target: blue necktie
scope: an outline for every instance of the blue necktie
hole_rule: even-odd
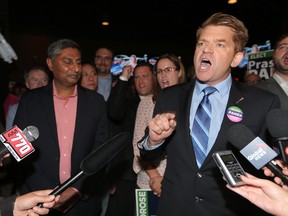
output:
[[[202,164],[205,159],[207,154],[207,150],[209,133],[211,118],[211,109],[212,111],[211,105],[209,99],[209,95],[215,92],[216,88],[210,86],[203,89],[204,94],[203,98],[198,107],[195,116],[193,124],[192,133],[192,141],[194,149],[198,167],[201,167]]]

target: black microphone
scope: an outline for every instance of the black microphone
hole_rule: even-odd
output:
[[[229,142],[234,146],[239,149],[241,154],[258,170],[265,166],[269,168],[272,172],[284,182],[284,184],[288,185],[288,178],[282,173],[282,169],[273,159],[277,157],[277,153],[272,149],[260,138],[255,136],[251,130],[245,126],[241,124],[236,124],[229,129],[227,135]]]
[[[267,127],[272,137],[272,141],[273,147],[275,147],[281,156],[282,161],[286,164],[288,164],[288,110],[278,108],[270,111],[266,117]]]
[[[128,142],[130,135],[128,132],[122,132],[110,139],[99,147],[93,151],[81,161],[80,167],[81,171],[77,174],[75,176],[71,177],[64,182],[60,185],[55,188],[49,195],[53,195],[56,196],[63,192],[64,191],[75,182],[83,176],[90,176],[96,173],[102,168],[118,154],[129,142]],[[40,207],[43,207],[43,203],[40,203],[36,206]]]
[[[35,140],[39,137],[39,132],[38,128],[34,126],[30,126],[26,127],[22,132],[21,128],[20,130],[16,125],[11,128],[5,131],[4,133],[0,134],[0,140],[3,145],[0,144],[0,158],[3,158],[3,156],[9,153],[19,162],[20,161],[36,150],[34,148],[30,142],[31,142]]]

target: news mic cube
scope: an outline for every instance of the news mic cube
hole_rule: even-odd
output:
[[[32,145],[28,140],[21,130],[16,126],[15,126],[10,129],[6,131],[0,135],[0,139],[2,143],[6,148],[10,153],[18,162],[20,161],[35,151],[34,147]]]

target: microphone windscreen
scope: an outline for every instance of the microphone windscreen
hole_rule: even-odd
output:
[[[253,140],[256,138],[252,131],[244,125],[240,124],[237,124],[228,129],[227,136],[228,139],[230,143],[238,149],[241,150],[248,144]]]
[[[83,159],[80,165],[81,170],[83,171],[86,176],[89,176],[94,174],[97,172],[116,156],[129,142],[128,142],[130,135],[128,132],[122,132],[112,138],[106,142],[98,148],[91,152],[87,157]]]
[[[272,137],[277,138],[288,137],[288,110],[277,108],[278,109],[274,109],[269,112],[266,117],[267,127]]]
[[[33,126],[30,126],[26,127],[23,131],[23,133],[29,142],[31,142],[35,140],[39,137],[39,131],[37,127]]]

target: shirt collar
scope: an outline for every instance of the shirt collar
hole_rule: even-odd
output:
[[[148,95],[144,96],[140,95],[139,96],[141,100],[145,98],[150,97],[152,98],[153,95],[151,94],[152,95]]]
[[[229,76],[224,80],[219,83],[218,83],[214,86],[217,90],[222,96],[227,94],[230,90],[232,83],[232,77],[230,73]],[[208,86],[207,84],[203,84],[199,82],[196,80],[195,86],[195,90],[194,90],[197,95],[200,95],[204,88]]]
[[[61,99],[60,95],[58,95],[55,85],[54,79],[52,82],[53,88],[53,96],[57,96],[56,97]],[[78,93],[77,85],[74,86],[74,90],[72,94],[72,95],[69,96],[69,98],[76,97]]]
[[[280,85],[284,84],[287,85],[288,83],[288,82],[281,77],[276,73],[275,74],[274,72],[273,77]]]

